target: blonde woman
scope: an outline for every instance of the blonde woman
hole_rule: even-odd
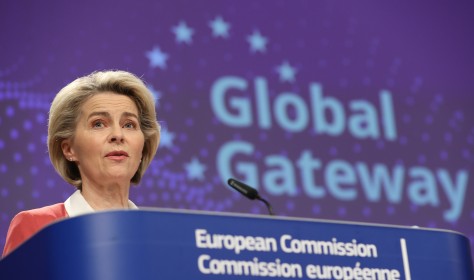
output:
[[[48,150],[52,164],[63,179],[78,189],[65,202],[21,212],[14,217],[10,225],[3,254],[4,257],[42,228],[54,221],[96,211],[111,209],[134,209],[138,207],[129,200],[129,191],[131,184],[137,184],[154,157],[158,146],[160,137],[153,97],[141,79],[130,73],[122,71],[103,71],[93,73],[75,80],[61,90],[53,100],[49,113],[48,136]]]

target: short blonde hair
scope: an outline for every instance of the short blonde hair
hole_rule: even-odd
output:
[[[153,96],[142,80],[133,74],[128,72],[115,70],[113,71],[98,71],[77,79],[72,82],[59,91],[55,97],[50,107],[48,129],[48,150],[51,162],[62,178],[79,189],[82,189],[82,184],[81,175],[76,164],[67,160],[64,155],[61,146],[63,140],[70,139],[74,137],[75,130],[82,106],[89,98],[96,94],[104,92],[112,92],[130,97],[138,107],[140,127],[144,135],[145,142],[142,154],[142,160],[135,175],[131,178],[131,183],[138,184],[155,155],[158,147],[160,135],[159,125],[156,117],[155,104]]]

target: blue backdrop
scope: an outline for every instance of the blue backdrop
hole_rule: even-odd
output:
[[[141,183],[130,192],[132,200],[142,206],[266,214],[263,204],[246,200],[226,187],[227,177],[235,177],[257,188],[263,197],[271,201],[278,215],[381,223],[450,229],[462,232],[474,241],[474,185],[472,176],[474,156],[474,83],[474,28],[474,2],[452,3],[445,1],[402,3],[311,1],[122,1],[48,1],[1,1],[0,10],[0,248],[4,242],[10,220],[19,211],[64,201],[74,191],[55,172],[49,161],[46,144],[48,109],[55,94],[70,81],[95,70],[124,69],[141,76],[155,95],[158,118],[163,128],[161,142],[157,155]]]

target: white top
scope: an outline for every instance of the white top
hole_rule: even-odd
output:
[[[76,190],[64,203],[64,205],[69,217],[72,217],[80,215],[85,214],[96,212],[87,202],[79,190]],[[128,200],[128,203],[129,209],[138,209],[138,208],[132,201]]]

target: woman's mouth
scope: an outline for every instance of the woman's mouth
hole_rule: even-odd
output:
[[[113,151],[106,154],[106,157],[113,160],[122,160],[128,157],[130,155],[124,151]]]

